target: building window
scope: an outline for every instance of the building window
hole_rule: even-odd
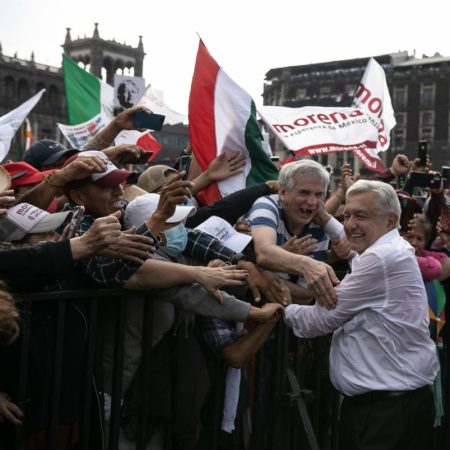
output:
[[[20,79],[18,83],[18,95],[19,99],[25,99],[29,97],[30,97],[30,91],[28,81],[27,81],[24,79]]]
[[[434,106],[435,98],[435,85],[433,84],[422,84],[421,87],[421,106],[424,107],[429,107]]]
[[[407,106],[407,87],[405,86],[403,87],[395,87],[394,90],[394,108],[405,109]]]
[[[297,89],[296,92],[296,99],[305,99],[307,95],[307,90],[303,88],[301,89]]]
[[[48,94],[48,99],[50,106],[58,108],[61,107],[61,104],[59,91],[57,87],[53,85],[49,87]]]
[[[430,144],[433,140],[434,138],[434,127],[420,127],[419,130],[419,140],[425,140],[429,142]]]
[[[420,126],[426,127],[430,127],[434,126],[434,111],[421,111],[420,114]]]
[[[3,82],[4,86],[4,94],[5,98],[10,98],[8,99],[14,98],[15,94],[15,85],[14,80],[12,77],[6,76],[8,77],[5,77]]]
[[[400,151],[404,150],[406,139],[406,130],[403,128],[395,128],[393,134],[393,141],[392,146],[394,151]]]
[[[402,127],[406,127],[407,121],[407,113],[397,113],[396,112],[395,117],[397,124],[397,126]]]
[[[320,97],[329,97],[331,93],[331,88],[328,86],[323,86],[325,87],[320,87]]]

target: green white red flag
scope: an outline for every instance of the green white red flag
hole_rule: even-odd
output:
[[[268,155],[263,149],[262,142],[262,136],[256,118],[256,108],[251,96],[232,80],[210,55],[203,42],[200,39],[191,87],[189,102],[189,130],[190,142],[196,159],[203,172],[220,153],[238,151],[246,156],[246,164],[243,172],[228,179],[211,185],[200,193],[200,200],[206,204],[211,203],[239,189],[269,180],[278,178],[278,171]]]
[[[63,55],[64,82],[69,125],[58,123],[59,128],[72,147],[81,149],[90,138],[94,136],[108,124],[113,118],[113,108],[114,88],[96,77],[77,65],[69,56]],[[123,131],[116,138],[116,145],[125,143],[137,145],[149,151],[153,151],[152,160],[161,148],[161,146],[149,131],[142,132],[132,131]]]

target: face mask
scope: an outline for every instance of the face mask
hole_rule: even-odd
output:
[[[164,249],[170,256],[177,256],[185,250],[187,243],[188,238],[187,235],[187,231],[183,223],[164,231],[166,242]]]

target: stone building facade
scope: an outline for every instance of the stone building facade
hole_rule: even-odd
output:
[[[55,140],[68,145],[56,124],[60,123],[67,124],[67,117],[62,68],[41,64],[34,60],[34,54],[27,60],[12,56],[3,55],[0,44],[0,116],[4,115],[44,88],[46,92],[28,117],[35,141],[46,138]],[[62,47],[65,53],[87,70],[112,85],[115,73],[133,76],[143,76],[143,63],[145,54],[141,35],[136,48],[114,40],[106,40],[100,37],[98,25],[96,22],[92,36],[72,39],[70,27],[66,29],[65,41]],[[180,125],[173,127],[166,126],[160,134],[159,142],[162,142],[164,151],[157,157],[156,162],[161,160],[170,163],[178,156],[187,143],[187,126]],[[13,140],[8,158],[14,160],[20,160],[24,150],[24,133],[21,129]]]

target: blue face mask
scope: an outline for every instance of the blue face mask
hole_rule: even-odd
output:
[[[188,239],[187,235],[187,231],[184,225],[180,223],[180,224],[164,231],[164,233],[166,240],[166,244],[164,248],[168,255],[173,256],[177,256],[183,252],[186,248]]]

